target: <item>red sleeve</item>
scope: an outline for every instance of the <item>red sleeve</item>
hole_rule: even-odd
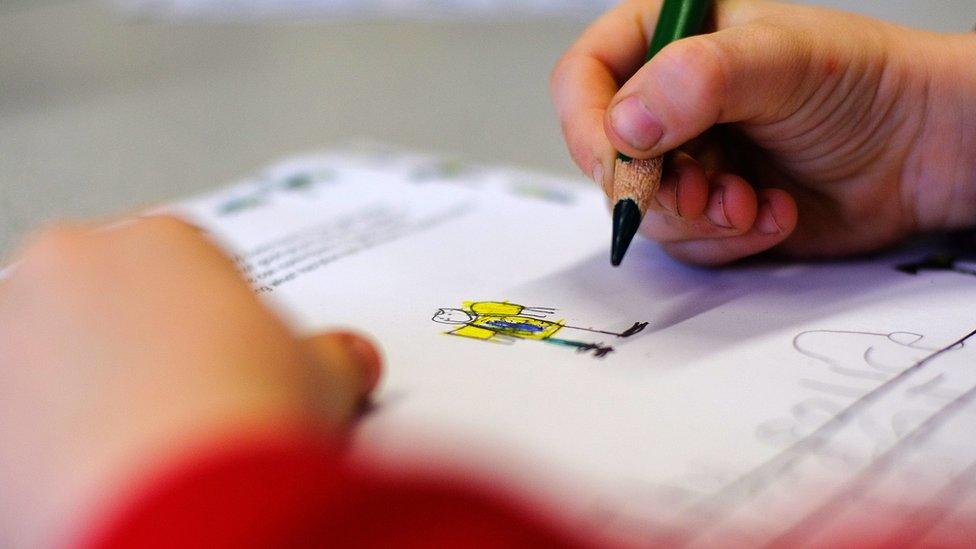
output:
[[[385,476],[370,471],[353,471],[341,465],[328,445],[308,437],[299,436],[271,441],[251,442],[224,449],[194,460],[150,482],[83,546],[99,548],[134,547],[270,547],[297,546],[380,547],[446,546],[455,547],[568,547],[583,545],[551,528],[543,519],[510,500],[478,492],[449,482]]]

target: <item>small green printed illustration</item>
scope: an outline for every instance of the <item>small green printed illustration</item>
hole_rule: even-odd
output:
[[[331,184],[337,181],[337,175],[334,171],[326,169],[311,171],[300,171],[279,177],[260,179],[249,189],[243,194],[230,198],[219,205],[217,214],[221,216],[227,216],[254,209],[264,206],[276,195],[286,194],[307,193],[313,191],[316,187]]]
[[[647,322],[636,322],[624,332],[616,332],[566,325],[563,320],[548,320],[557,310],[549,307],[530,307],[503,301],[466,301],[461,308],[439,308],[431,319],[435,322],[456,327],[445,334],[497,343],[513,343],[518,340],[533,340],[575,349],[580,353],[592,353],[594,357],[602,358],[614,351],[613,347],[600,342],[579,340],[587,334],[600,334],[617,338],[627,338],[639,333],[647,326]],[[574,333],[580,334],[572,339],[562,336]]]

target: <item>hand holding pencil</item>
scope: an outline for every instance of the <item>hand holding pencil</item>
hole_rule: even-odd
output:
[[[973,201],[952,200],[953,196],[976,196],[976,113],[969,106],[976,95],[976,35],[936,35],[833,10],[756,0],[716,0],[702,34],[674,41],[644,64],[662,5],[652,0],[623,2],[594,23],[561,59],[552,76],[552,92],[569,149],[576,163],[616,200],[618,154],[637,160],[665,157],[659,189],[641,187],[648,197],[641,232],[680,260],[699,265],[720,265],[771,250],[793,257],[830,257],[869,252],[897,243],[915,232],[971,227],[974,223]]]

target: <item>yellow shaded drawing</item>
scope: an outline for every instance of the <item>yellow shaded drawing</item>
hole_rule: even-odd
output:
[[[602,357],[613,351],[612,347],[599,343],[559,338],[555,337],[559,331],[566,329],[593,334],[600,334],[623,338],[627,338],[643,330],[647,323],[638,322],[623,332],[614,332],[574,326],[567,326],[563,319],[553,320],[548,319],[555,313],[555,309],[547,307],[529,307],[505,301],[464,301],[461,308],[443,308],[437,310],[432,320],[442,324],[453,325],[454,329],[445,333],[452,335],[479,340],[503,343],[515,340],[534,340],[574,348],[581,352],[592,351],[595,356]]]
[[[499,336],[504,336],[521,339],[541,340],[550,338],[563,327],[562,320],[544,320],[538,317],[551,314],[551,309],[528,308],[514,303],[482,301],[478,302],[465,301],[461,310],[467,314],[467,318],[462,318],[464,325],[448,333],[459,336],[485,340],[490,340]]]
[[[474,313],[478,315],[497,316],[507,316],[520,314],[525,308],[524,306],[506,302],[481,302],[465,301],[463,304],[463,309]]]

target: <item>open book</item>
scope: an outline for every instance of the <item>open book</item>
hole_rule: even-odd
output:
[[[511,169],[489,168],[376,148],[293,158],[235,186],[173,206],[229,249],[256,290],[301,331],[346,326],[374,335],[386,353],[387,370],[374,407],[357,428],[357,446],[388,467],[437,458],[491,480],[519,487],[567,519],[617,538],[688,545],[753,546],[774,541],[797,546],[828,541],[835,532],[863,529],[865,512],[924,506],[910,534],[880,531],[877,539],[940,543],[956,535],[953,525],[976,518],[976,440],[970,427],[976,419],[976,346],[969,344],[976,326],[976,272],[955,259],[915,248],[878,259],[827,264],[753,265],[721,270],[697,270],[672,261],[648,241],[637,241],[621,269],[609,266],[610,224],[603,195],[589,185]]]

